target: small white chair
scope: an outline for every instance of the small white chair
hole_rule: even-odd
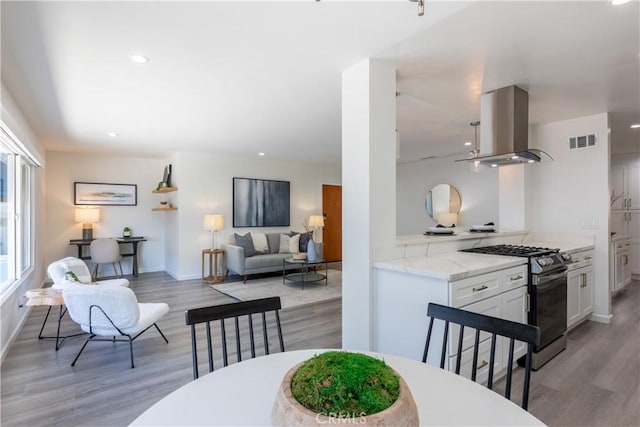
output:
[[[78,283],[65,278],[66,272],[71,272],[75,274],[81,283],[88,283],[92,282],[91,272],[84,261],[75,257],[68,257],[52,262],[47,269],[48,276],[53,280],[52,288],[63,290],[65,287],[78,285]],[[129,281],[123,277],[115,279],[103,280],[96,283],[101,286],[123,286],[128,287]]]
[[[131,289],[119,286],[106,286],[81,285],[63,289],[63,295],[70,317],[80,325],[81,329],[90,335],[71,364],[73,367],[89,341],[96,341],[129,342],[131,363],[131,368],[134,368],[133,351],[133,341],[153,325],[167,343],[169,342],[156,323],[162,317],[169,312],[169,306],[165,303],[138,303],[135,295]],[[116,339],[116,336],[126,337],[126,339]],[[97,338],[107,336],[111,338]]]
[[[120,276],[124,275],[121,264],[122,257],[120,253],[119,245],[116,240],[108,238],[100,238],[92,241],[90,245],[91,260],[95,265],[92,278],[97,279],[98,268],[100,264],[112,264],[114,270],[115,276]],[[120,270],[120,274],[118,274],[116,267],[116,263],[118,263]]]

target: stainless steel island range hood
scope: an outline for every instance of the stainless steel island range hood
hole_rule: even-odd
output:
[[[475,149],[471,158],[458,160],[495,167],[502,165],[539,162],[543,160],[553,160],[548,154],[541,150],[528,148],[528,93],[517,86],[508,86],[481,95],[481,116],[480,125],[481,135],[479,152]]]

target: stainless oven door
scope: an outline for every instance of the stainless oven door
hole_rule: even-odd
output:
[[[566,332],[567,328],[567,274],[566,267],[559,272],[557,270],[550,274],[536,275],[533,276],[533,292],[535,293],[536,305],[537,325],[541,332],[541,340],[537,350],[542,349]]]

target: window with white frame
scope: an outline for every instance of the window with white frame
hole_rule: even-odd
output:
[[[33,216],[34,193],[33,188],[35,169],[36,165],[22,144],[9,132],[3,126],[0,130],[0,294],[4,293],[14,283],[22,278],[31,268],[33,264]]]

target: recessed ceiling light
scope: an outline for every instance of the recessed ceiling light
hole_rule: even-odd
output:
[[[471,146],[472,144],[473,143],[466,141],[468,142],[464,142],[464,145],[467,146]]]
[[[636,124],[632,124],[630,127],[630,128],[635,129],[640,128],[640,123]]]
[[[106,134],[110,137],[113,137],[114,138],[119,136],[119,133],[115,132],[109,132]]]
[[[518,155],[515,155],[511,157],[512,160],[516,160],[520,158],[519,157]]]
[[[499,165],[495,164],[491,164],[490,166],[491,168],[495,168]]]
[[[611,0],[612,5],[616,5],[615,6],[624,4],[630,1],[631,0]]]
[[[264,152],[260,152],[259,154],[258,152],[259,156],[263,156],[266,154]]]
[[[528,163],[534,163],[534,160],[528,160]]]
[[[147,63],[149,60],[149,58],[145,56],[141,55],[131,55],[130,59],[134,62],[139,63]]]

